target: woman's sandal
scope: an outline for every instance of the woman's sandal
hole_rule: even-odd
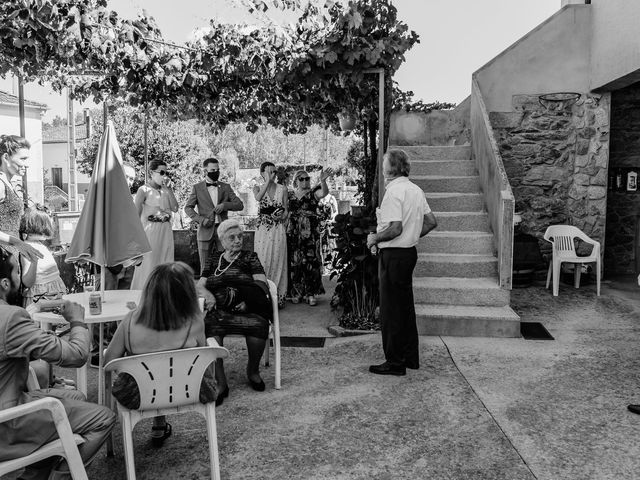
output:
[[[170,423],[166,422],[165,427],[157,426],[152,426],[152,431],[161,431],[164,433],[160,436],[151,436],[151,442],[154,447],[161,447],[166,439],[172,434],[172,428]]]

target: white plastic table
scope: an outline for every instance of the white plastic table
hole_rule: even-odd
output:
[[[97,315],[90,314],[88,300],[91,292],[76,293],[63,296],[63,299],[78,303],[85,307],[85,322],[90,325],[97,324],[100,330],[99,362],[98,371],[98,404],[104,404],[104,388],[103,332],[102,323],[122,320],[131,311],[127,306],[127,302],[134,302],[139,305],[142,290],[108,290],[103,292],[102,313]],[[67,323],[62,316],[49,312],[37,312],[32,315],[33,320],[39,322],[44,326],[52,324]],[[82,393],[87,394],[87,370],[91,359],[77,371],[77,380],[78,388]]]

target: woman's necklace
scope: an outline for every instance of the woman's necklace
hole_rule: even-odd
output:
[[[229,263],[223,270],[221,267],[221,263],[222,259],[224,256],[224,254],[221,254],[218,262],[218,266],[216,268],[214,272],[214,277],[218,277],[224,274],[231,266],[239,256],[240,256],[241,252],[238,252],[238,253]]]

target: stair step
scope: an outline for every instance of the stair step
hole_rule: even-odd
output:
[[[471,146],[401,146],[399,147],[389,147],[392,148],[397,148],[406,152],[410,160],[427,160],[431,159],[450,160],[471,160]]]
[[[470,278],[489,277],[496,276],[498,272],[497,257],[490,255],[456,254],[424,253],[419,253],[417,264],[414,271],[415,277],[457,277]]]
[[[450,277],[418,277],[413,279],[413,287],[415,302],[428,304],[491,306],[508,306],[510,301],[510,292],[499,286],[497,277],[464,278]]]
[[[440,212],[434,209],[434,214],[438,223],[438,225],[434,231],[440,232],[449,231],[469,231],[490,232],[490,226],[487,212]]]
[[[487,232],[469,231],[439,231],[435,230],[425,237],[420,240],[417,246],[418,252],[431,253],[473,254],[493,255],[494,251],[493,240],[493,235]]]
[[[478,174],[476,166],[473,161],[447,160],[415,160],[411,162],[411,175],[432,175],[455,176],[465,176],[476,175]]]
[[[475,175],[471,176],[459,176],[418,175],[410,177],[413,182],[426,192],[450,192],[473,193],[477,193],[481,192],[479,176]]]
[[[438,193],[426,192],[425,196],[430,207],[433,211],[440,212],[464,212],[468,211],[479,212],[484,210],[484,201],[481,193],[452,193],[442,192]]]
[[[520,318],[510,307],[466,306],[430,305],[416,304],[416,311],[418,331],[420,335],[460,336],[505,337],[515,338],[520,337]]]

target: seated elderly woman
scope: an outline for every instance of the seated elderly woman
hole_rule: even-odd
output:
[[[207,337],[215,337],[221,346],[224,336],[233,334],[245,336],[248,353],[247,376],[253,390],[262,391],[266,388],[259,372],[259,366],[266,344],[272,312],[265,273],[256,253],[242,249],[243,241],[242,227],[237,220],[229,219],[220,223],[217,233],[224,251],[214,252],[206,262],[198,283],[199,294],[205,298],[205,333]],[[219,359],[215,369],[220,395],[226,398],[229,390],[221,359]]]

